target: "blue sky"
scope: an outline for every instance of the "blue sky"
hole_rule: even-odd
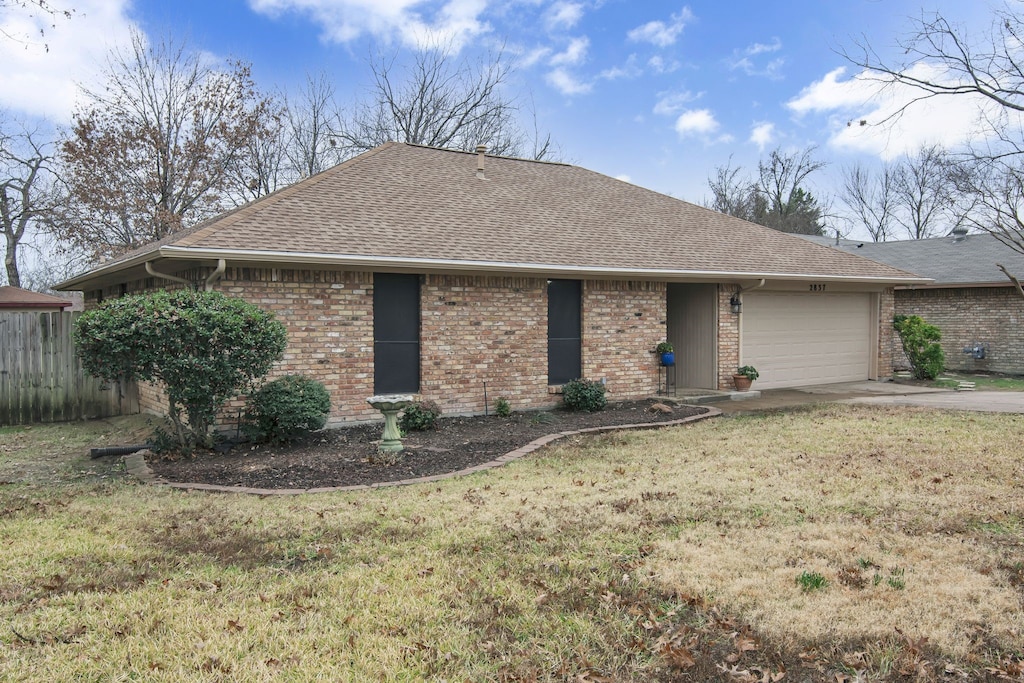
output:
[[[937,103],[914,109],[893,129],[845,124],[850,121],[878,120],[902,102],[907,93],[880,93],[836,52],[864,36],[884,56],[900,56],[895,40],[906,33],[910,17],[940,10],[952,21],[975,30],[986,28],[992,4],[982,1],[843,0],[641,2],[622,0],[179,0],[53,0],[54,6],[71,5],[78,15],[46,30],[47,54],[38,42],[0,41],[0,51],[8,67],[0,76],[0,104],[14,117],[44,116],[59,124],[69,121],[78,84],[97,86],[106,50],[125,43],[133,25],[155,40],[168,34],[215,58],[233,57],[251,62],[257,83],[269,90],[294,88],[311,72],[326,71],[333,79],[342,105],[359,98],[368,84],[367,56],[373,51],[406,51],[432,36],[443,35],[470,57],[503,46],[519,65],[511,91],[525,104],[532,103],[540,128],[550,131],[566,161],[697,203],[707,196],[706,180],[716,167],[729,161],[750,168],[771,148],[797,149],[813,143],[829,166],[810,188],[821,196],[832,192],[842,166],[857,161],[876,163],[934,141],[955,147],[973,133],[976,110],[969,101]],[[0,19],[8,35],[33,34],[29,21],[10,8]]]

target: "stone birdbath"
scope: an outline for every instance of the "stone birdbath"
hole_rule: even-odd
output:
[[[367,399],[368,403],[384,415],[385,421],[382,439],[379,447],[380,451],[393,454],[401,453],[404,447],[401,442],[401,433],[398,427],[397,414],[415,401],[412,395],[377,395]]]

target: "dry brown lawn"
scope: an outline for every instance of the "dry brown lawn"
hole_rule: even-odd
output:
[[[575,439],[498,470],[449,482],[362,493],[269,498],[184,493],[134,485],[112,468],[83,482],[60,474],[84,469],[74,425],[0,431],[0,467],[9,483],[0,487],[0,680],[652,681],[1022,680],[1024,630],[1024,416],[952,413],[900,408],[825,406],[808,410],[707,421],[683,428]],[[42,442],[59,485],[17,478],[18,464]]]

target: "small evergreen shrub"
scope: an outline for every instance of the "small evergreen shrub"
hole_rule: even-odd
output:
[[[498,397],[495,401],[495,413],[498,417],[505,418],[509,417],[512,412],[510,403],[506,397]]]
[[[434,429],[437,418],[443,413],[440,407],[434,400],[422,400],[414,403],[405,408],[399,420],[399,425],[403,432],[422,431]]]
[[[606,387],[601,382],[581,379],[576,379],[563,384],[563,401],[566,408],[577,411],[594,412],[600,411],[607,406]]]
[[[298,375],[289,375],[270,381],[250,396],[248,433],[256,440],[277,443],[286,443],[307,432],[323,428],[330,410],[330,396],[323,384],[310,378]]]
[[[913,378],[918,379],[934,380],[944,369],[944,353],[939,343],[942,334],[937,326],[929,324],[918,315],[897,315],[893,321],[893,325],[900,337],[903,348],[911,364]]]

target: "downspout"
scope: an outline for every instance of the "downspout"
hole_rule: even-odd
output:
[[[222,277],[226,270],[226,259],[218,259],[218,263],[217,267],[206,279],[204,284],[205,288],[205,291],[212,291],[214,282],[218,281]]]
[[[192,282],[183,278],[155,271],[152,266],[150,260],[145,263],[145,269],[148,274],[154,277],[180,283],[192,287],[194,286]]]
[[[736,305],[741,305],[742,302],[741,295],[744,292],[749,291],[760,288],[764,286],[766,282],[766,278],[761,278],[757,284],[745,288],[741,288],[735,292],[730,302],[735,302]]]

